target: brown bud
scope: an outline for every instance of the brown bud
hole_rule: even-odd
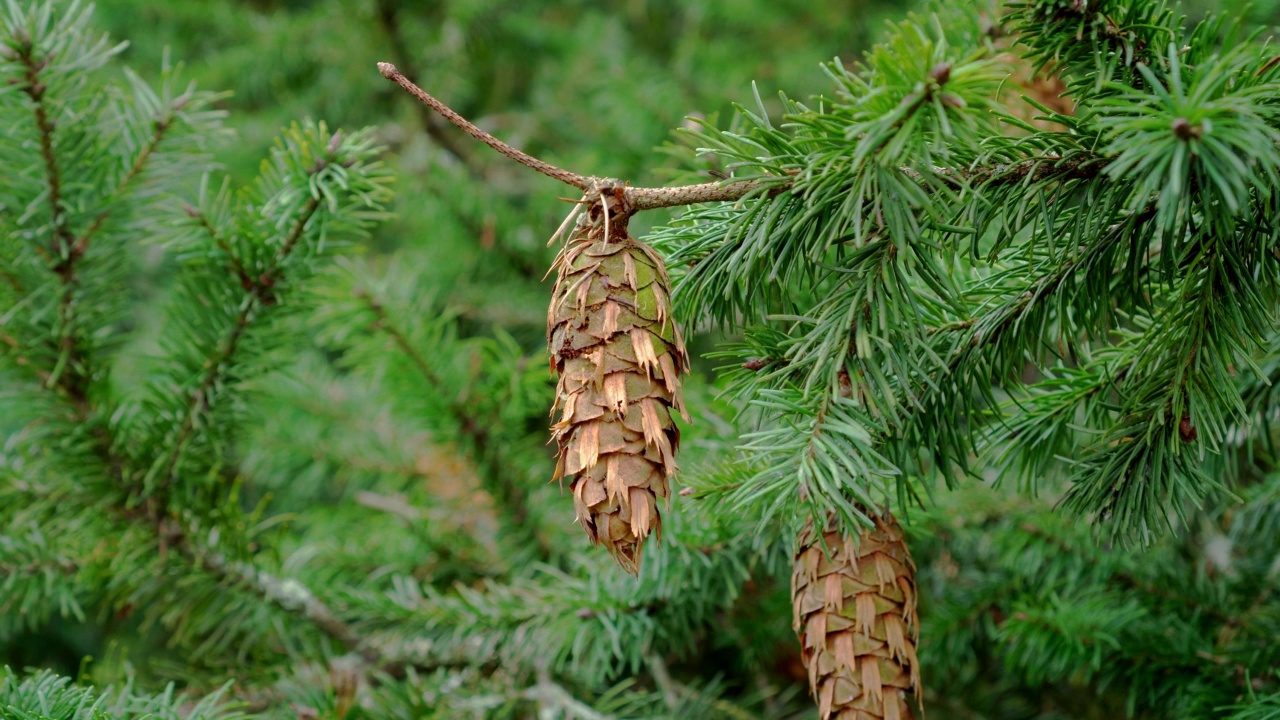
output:
[[[1193,425],[1189,414],[1184,414],[1181,419],[1178,429],[1181,440],[1185,443],[1192,443],[1197,439],[1198,435],[1197,428]]]
[[[1199,139],[1203,133],[1202,127],[1198,125],[1192,125],[1186,118],[1178,117],[1173,120],[1171,124],[1171,129],[1174,135],[1179,139],[1185,141],[1193,139]]]
[[[940,86],[946,85],[950,78],[952,67],[950,62],[943,62],[934,66],[929,72],[928,77]]]

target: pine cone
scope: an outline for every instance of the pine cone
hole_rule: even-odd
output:
[[[875,518],[876,528],[862,531],[857,539],[844,537],[833,515],[820,539],[811,520],[801,532],[792,581],[793,627],[799,635],[812,693],[816,698],[822,720],[909,720],[915,717],[907,696],[920,690],[916,642],[918,635],[914,567],[899,524],[888,514]]]
[[[622,184],[605,183],[587,195],[587,209],[556,261],[557,278],[548,315],[548,338],[552,367],[559,375],[554,413],[559,407],[562,416],[551,428],[560,452],[554,479],[569,477],[577,518],[593,543],[604,545],[627,572],[638,573],[643,543],[650,532],[661,533],[658,498],[670,498],[669,480],[675,473],[679,433],[670,413],[675,407],[687,418],[679,397],[679,377],[689,365],[682,339],[669,311],[670,281],[662,261],[653,250],[627,235],[629,213]]]

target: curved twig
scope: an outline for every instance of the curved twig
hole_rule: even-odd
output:
[[[481,129],[439,100],[430,95],[403,75],[393,64],[386,62],[378,62],[378,69],[383,76],[396,83],[424,104],[444,117],[471,136],[510,158],[543,174],[580,189],[585,190],[592,185],[592,179],[557,167],[513,147]]]
[[[581,190],[586,191],[608,181],[603,178],[582,175],[555,166],[532,156],[506,143],[483,130],[408,79],[392,63],[380,62],[377,67],[382,75],[397,84],[420,101],[471,136],[519,163]],[[705,202],[736,201],[762,186],[760,181],[731,181],[715,182],[673,187],[627,187],[624,191],[632,211],[681,206]]]

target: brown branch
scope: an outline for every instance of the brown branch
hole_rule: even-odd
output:
[[[54,145],[55,122],[50,118],[45,98],[47,85],[41,81],[40,74],[48,65],[48,58],[37,60],[34,55],[34,46],[29,37],[22,35],[16,55],[24,67],[22,92],[30,99],[39,137],[40,152],[43,162],[53,238],[49,248],[36,247],[37,251],[51,264],[51,269],[58,277],[63,287],[58,306],[55,351],[60,358],[44,379],[46,386],[55,385],[80,405],[87,399],[89,379],[91,374],[75,333],[71,328],[74,323],[74,289],[77,282],[75,262],[78,256],[75,252],[75,239],[69,227],[68,214],[62,194],[63,182]]]
[[[444,103],[427,93],[407,78],[392,63],[380,62],[377,67],[383,76],[399,85],[427,107],[435,111],[474,138],[521,164],[581,190],[587,191],[600,184],[613,181],[593,176],[584,176],[552,165],[507,144],[478,127]],[[632,211],[681,206],[704,202],[735,201],[767,185],[764,181],[752,180],[699,184],[674,187],[626,187],[625,192]],[[784,180],[777,185],[772,185],[780,191],[790,184]]]
[[[477,162],[469,144],[447,130],[448,123],[435,114],[427,105],[417,105],[423,126],[429,138],[459,161],[474,179],[485,180],[487,176]],[[411,63],[411,55],[399,30],[397,3],[386,0],[377,0],[376,5],[377,18],[387,38],[391,54],[399,65],[410,75],[417,75],[416,69]]]
[[[681,206],[709,202],[735,202],[762,188],[769,188],[772,193],[778,193],[787,190],[793,181],[789,178],[780,178],[777,183],[758,180],[744,180],[717,182],[671,187],[628,187],[625,191],[631,206],[634,211]]]
[[[519,163],[553,178],[582,190],[588,189],[593,183],[593,179],[562,169],[538,159],[498,139],[475,125],[442,102],[427,93],[408,79],[392,63],[380,62],[377,67],[383,76],[399,85],[425,105],[444,117],[469,135]]]
[[[47,189],[47,201],[49,205],[54,238],[48,256],[57,259],[69,252],[75,241],[69,229],[67,214],[62,195],[62,178],[53,145],[55,125],[49,116],[45,101],[46,84],[41,81],[39,73],[47,67],[48,59],[37,60],[33,55],[34,46],[29,37],[21,35],[16,55],[24,67],[22,92],[31,100],[39,137],[40,152],[44,163]]]

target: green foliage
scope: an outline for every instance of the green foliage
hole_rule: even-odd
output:
[[[99,692],[72,684],[69,679],[43,672],[22,679],[6,666],[0,674],[0,710],[6,718],[17,720],[128,720],[237,720],[245,715],[221,709],[222,692],[214,693],[196,702],[175,692],[171,684],[162,694],[150,695],[138,692],[128,685],[115,692],[109,689]]]
[[[926,705],[944,718],[1278,717],[1277,497],[1271,424],[1280,357],[1274,329],[1278,67],[1258,38],[1221,17],[1197,24],[1154,2],[1017,2],[1004,11],[970,2],[894,23],[859,63],[816,60],[855,52],[877,5],[833,2],[411,3],[371,0],[215,4],[101,0],[99,22],[138,43],[127,50],[104,39],[80,4],[12,1],[0,17],[0,565],[0,659],[84,633],[88,642],[37,657],[91,683],[128,689],[96,692],[41,671],[0,677],[0,712],[22,717],[509,718],[792,718],[812,714],[791,628],[787,580],[795,528],[809,515],[837,509],[852,529],[869,508],[892,506],[910,529],[924,605],[921,649]],[[551,390],[543,347],[545,240],[564,214],[555,192],[419,113],[372,71],[374,60],[390,60],[488,129],[565,167],[648,183],[689,173],[652,152],[686,113],[710,117],[666,149],[684,165],[759,183],[742,201],[690,208],[647,237],[669,258],[680,315],[707,337],[728,336],[715,381],[695,371],[686,399],[694,418],[682,448],[682,486],[639,578],[622,577],[581,541],[544,444]],[[1024,85],[1028,64],[1061,73],[1073,111]],[[791,91],[780,102],[728,107],[752,77]],[[164,43],[194,67],[171,67]],[[235,95],[196,91],[186,76]],[[227,109],[240,137],[227,145]]]
[[[785,516],[802,496],[817,514],[833,508],[852,518],[849,499],[912,498],[924,479],[939,473],[953,485],[979,455],[1015,445],[1021,467],[1047,471],[1054,457],[1072,457],[1074,469],[1064,507],[1097,518],[1111,537],[1149,539],[1230,485],[1202,471],[1206,456],[1230,451],[1227,438],[1248,419],[1239,382],[1258,373],[1255,358],[1269,334],[1276,298],[1272,260],[1276,132],[1271,99],[1279,89],[1270,55],[1219,18],[1191,25],[1155,3],[1014,2],[1004,22],[1035,64],[1064,74],[1076,110],[1047,116],[1057,126],[1039,127],[1018,116],[1016,90],[995,87],[1010,70],[979,24],[957,18],[899,25],[853,75],[834,65],[836,95],[814,107],[788,102],[784,125],[742,108],[736,130],[704,129],[695,139],[744,180],[760,180],[760,189],[738,205],[694,209],[654,237],[678,266],[689,265],[677,284],[677,305],[688,319],[739,328],[754,339],[738,362],[764,362],[760,372],[738,375],[737,391],[781,427],[804,428],[802,433],[762,430],[744,447],[764,471],[724,491],[739,503],[752,500]],[[1049,428],[1052,434],[1027,443],[1017,429]],[[778,467],[800,480],[801,493],[779,479]],[[836,454],[852,465],[817,460]],[[896,469],[897,491],[883,480]]]
[[[1269,638],[1277,629],[1269,595],[1274,579],[1275,536],[1271,535],[1278,486],[1274,478],[1250,489],[1245,505],[1200,517],[1193,530],[1140,556],[1100,548],[1089,542],[1087,530],[1070,525],[1044,508],[1011,499],[996,500],[985,493],[962,493],[963,512],[923,522],[917,549],[929,556],[946,558],[922,572],[921,583],[930,602],[922,635],[934,641],[923,646],[940,695],[976,682],[992,688],[989,713],[998,716],[1035,701],[1037,691],[1055,693],[1055,704],[1084,705],[1056,695],[1054,688],[1092,686],[1116,692],[1127,713],[1141,717],[1211,717],[1248,690],[1250,681],[1267,687],[1267,669],[1278,661]],[[975,679],[963,657],[974,649],[1001,658],[1001,665],[991,677]]]

